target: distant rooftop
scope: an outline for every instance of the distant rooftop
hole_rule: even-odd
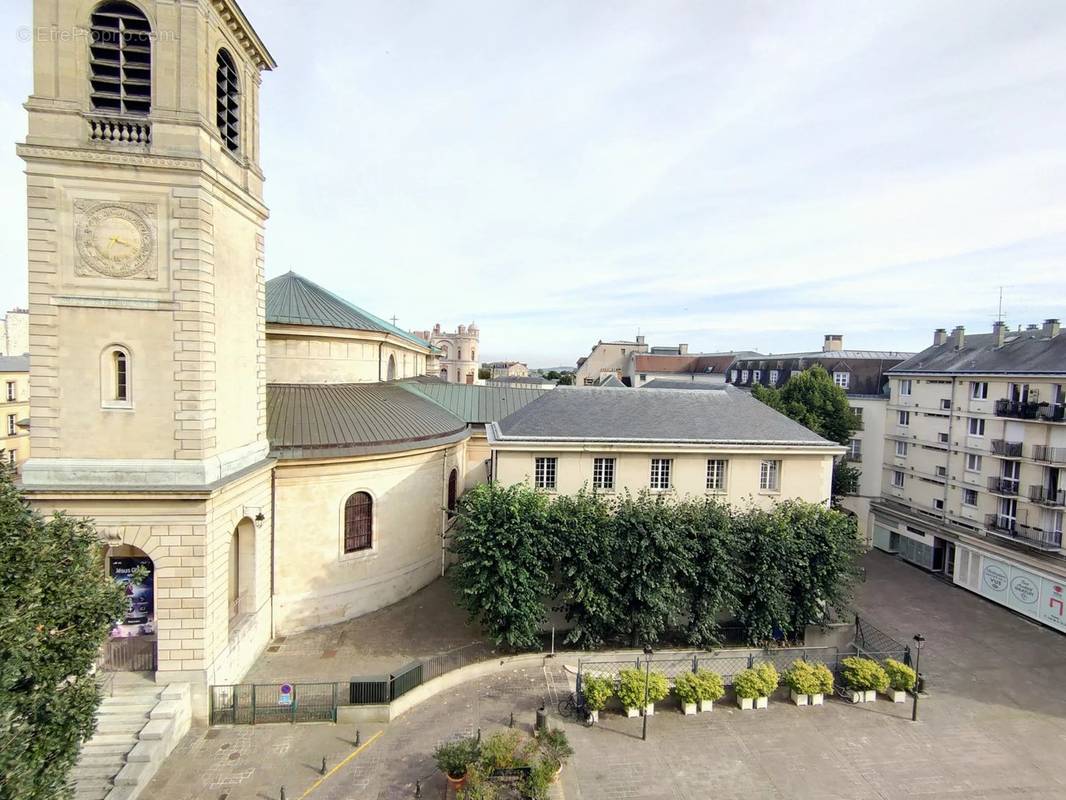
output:
[[[435,403],[466,423],[483,424],[502,419],[551,390],[525,386],[504,385],[500,386],[461,384],[442,382],[427,382],[420,378],[397,382],[395,385]]]
[[[723,391],[727,390],[724,381],[719,382],[715,382],[703,380],[698,381],[667,378],[654,378],[641,385],[641,389],[704,390]]]
[[[486,382],[490,385],[495,384],[500,384],[505,385],[509,384],[544,385],[554,385],[554,381],[535,375],[527,376],[502,376],[488,379]]]
[[[18,356],[0,356],[0,372],[29,372],[29,355],[20,355]]]
[[[933,345],[891,369],[889,374],[912,373],[1028,374],[1066,375],[1066,335],[1061,334],[1058,320],[1047,320],[1043,326],[1031,325],[1025,330],[1010,331],[1004,326],[997,333],[967,334],[963,328],[958,327],[949,334],[943,329],[936,331]]]

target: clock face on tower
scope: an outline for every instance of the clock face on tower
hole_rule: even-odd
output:
[[[76,205],[77,229],[78,273],[84,275],[94,274],[115,278],[155,278],[155,235],[151,221],[155,208],[149,205],[107,202],[87,203],[79,201]]]

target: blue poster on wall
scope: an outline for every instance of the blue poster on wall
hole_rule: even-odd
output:
[[[110,562],[111,577],[124,587],[128,604],[127,612],[123,622],[128,625],[142,625],[148,622],[154,614],[153,578],[154,566],[150,557],[111,557]],[[143,566],[147,573],[142,581],[134,582],[134,571]]]

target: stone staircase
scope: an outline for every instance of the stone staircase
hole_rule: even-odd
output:
[[[92,738],[83,746],[77,763],[72,773],[75,800],[126,800],[137,796],[165,758],[188,729],[190,718],[188,684],[158,685],[149,676],[137,673],[115,673],[113,684],[97,712],[97,728]]]

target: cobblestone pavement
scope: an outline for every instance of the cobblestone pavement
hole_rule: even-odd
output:
[[[431,655],[482,640],[480,629],[466,620],[466,614],[456,606],[448,581],[439,579],[415,594],[391,606],[352,620],[274,639],[244,678],[244,682],[311,681],[341,681],[355,675],[374,675],[387,673],[414,659]]]
[[[856,706],[830,699],[824,707],[797,708],[778,697],[766,711],[742,712],[723,702],[711,713],[688,718],[666,704],[649,721],[649,741],[640,740],[641,721],[606,713],[594,729],[565,724],[577,753],[564,772],[560,792],[569,800],[744,798],[834,800],[892,800],[917,797],[932,800],[1020,798],[1066,799],[1066,775],[1061,768],[1066,741],[1066,638],[876,552],[867,557],[868,579],[860,588],[858,601],[880,627],[906,641],[918,630],[929,639],[921,657],[930,692],[921,700],[919,723],[910,722],[910,706],[882,701]],[[382,729],[379,737],[309,794],[309,800],[388,800],[414,797],[414,780],[424,778],[423,798],[444,798],[444,784],[429,758],[435,744],[451,736],[504,726],[513,710],[520,725],[528,727],[541,700],[568,689],[562,663],[549,661],[546,669],[513,670],[439,694],[383,728],[362,725],[362,741]],[[297,800],[317,779],[323,753],[331,767],[352,752],[353,728],[332,725],[268,726],[193,731],[143,795],[156,800],[276,798],[284,781],[288,800]]]

